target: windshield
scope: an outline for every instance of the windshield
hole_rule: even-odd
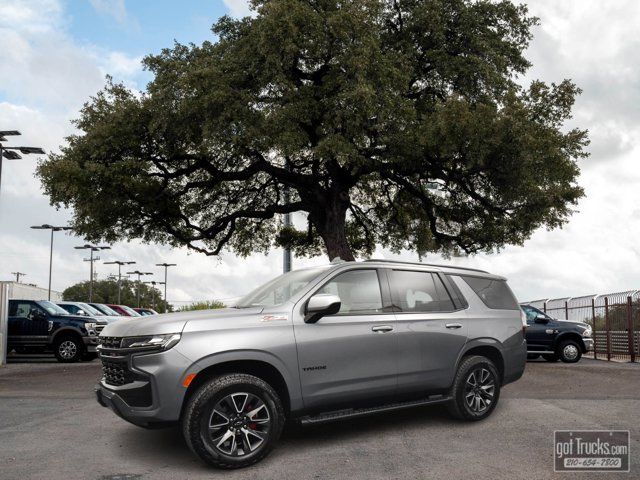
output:
[[[128,313],[132,316],[141,316],[140,314],[131,308],[125,305],[121,305],[121,309],[122,308]]]
[[[39,301],[38,304],[39,305],[46,310],[49,314],[54,315],[69,315],[69,312],[68,312],[59,306],[49,301]]]
[[[86,303],[82,302],[78,302],[77,305],[81,307],[88,315],[97,316],[104,316],[104,314],[95,308]]]
[[[307,285],[310,281],[317,277],[321,272],[325,271],[328,267],[321,267],[292,271],[282,275],[257,288],[239,300],[235,308],[245,308],[257,306],[272,306],[279,305],[285,302]]]
[[[107,306],[103,304],[93,304],[91,305],[106,315],[111,316],[120,316],[120,314],[114,310]]]

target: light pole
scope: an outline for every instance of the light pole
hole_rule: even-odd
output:
[[[146,284],[151,284],[152,286],[151,290],[152,294],[152,307],[155,311],[155,286],[165,284],[165,282],[150,281],[148,282],[143,282]]]
[[[93,253],[96,251],[110,249],[110,246],[86,244],[82,246],[77,246],[73,248],[78,249],[86,249],[90,250],[90,259],[83,259],[90,262],[90,274],[89,297],[89,302],[93,302],[93,290],[94,272],[93,274],[94,266],[94,262],[100,259],[98,257],[94,257]]]
[[[49,271],[48,294],[48,300],[51,300],[52,270],[52,258],[53,248],[54,232],[59,231],[64,231],[71,230],[71,227],[65,226],[53,226],[48,224],[44,224],[39,226],[32,226],[29,228],[36,229],[47,229],[51,230],[50,245],[50,254]]]
[[[118,266],[118,304],[121,304],[121,267],[124,265],[129,265],[137,263],[134,261],[125,261],[115,260],[117,261],[104,262],[104,264],[117,264]]]
[[[142,272],[138,270],[131,272],[127,272],[127,274],[134,274],[138,275],[137,286],[137,307],[140,308],[140,292],[141,276],[144,275],[153,275],[153,273],[151,272]]]
[[[167,290],[167,273],[168,267],[177,266],[177,264],[162,263],[160,264],[156,264],[156,266],[160,266],[164,267],[164,309],[163,313],[166,313],[168,309]]]
[[[14,275],[16,275],[16,283],[20,283],[20,277],[28,275],[27,274],[22,272],[16,271],[18,272],[10,272]]]
[[[17,160],[23,158],[16,151],[26,155],[29,154],[45,154],[45,152],[42,148],[36,147],[9,147],[5,146],[0,143],[0,185],[1,183],[2,165],[3,157],[9,160]],[[11,131],[0,131],[0,142],[7,142],[6,136],[18,136],[22,134],[19,131],[13,130]]]

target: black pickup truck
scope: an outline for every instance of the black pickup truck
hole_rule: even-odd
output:
[[[18,300],[13,298],[9,303],[8,330],[8,351],[14,350],[19,353],[32,353],[48,351],[53,351],[58,361],[67,363],[96,358],[99,333],[106,324],[91,317],[70,315],[67,311],[49,301]]]
[[[574,363],[580,361],[581,355],[593,349],[592,327],[584,322],[554,319],[538,309],[529,305],[520,305],[526,315],[527,326],[526,330],[527,352],[529,360],[542,356],[546,361],[554,362],[560,359],[566,363]]]

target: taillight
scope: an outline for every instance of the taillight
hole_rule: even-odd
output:
[[[526,337],[527,320],[526,314],[522,308],[520,311],[521,312],[522,332],[523,337]]]

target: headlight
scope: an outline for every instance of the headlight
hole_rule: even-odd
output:
[[[178,343],[181,337],[180,334],[166,334],[162,335],[151,335],[147,336],[125,337],[122,339],[121,348],[126,348],[148,350],[166,350]]]
[[[582,332],[582,336],[585,337],[591,337],[592,335],[592,328],[593,327],[589,326]]]
[[[85,323],[84,326],[87,331],[88,334],[91,335],[97,335],[96,328],[96,323]]]

